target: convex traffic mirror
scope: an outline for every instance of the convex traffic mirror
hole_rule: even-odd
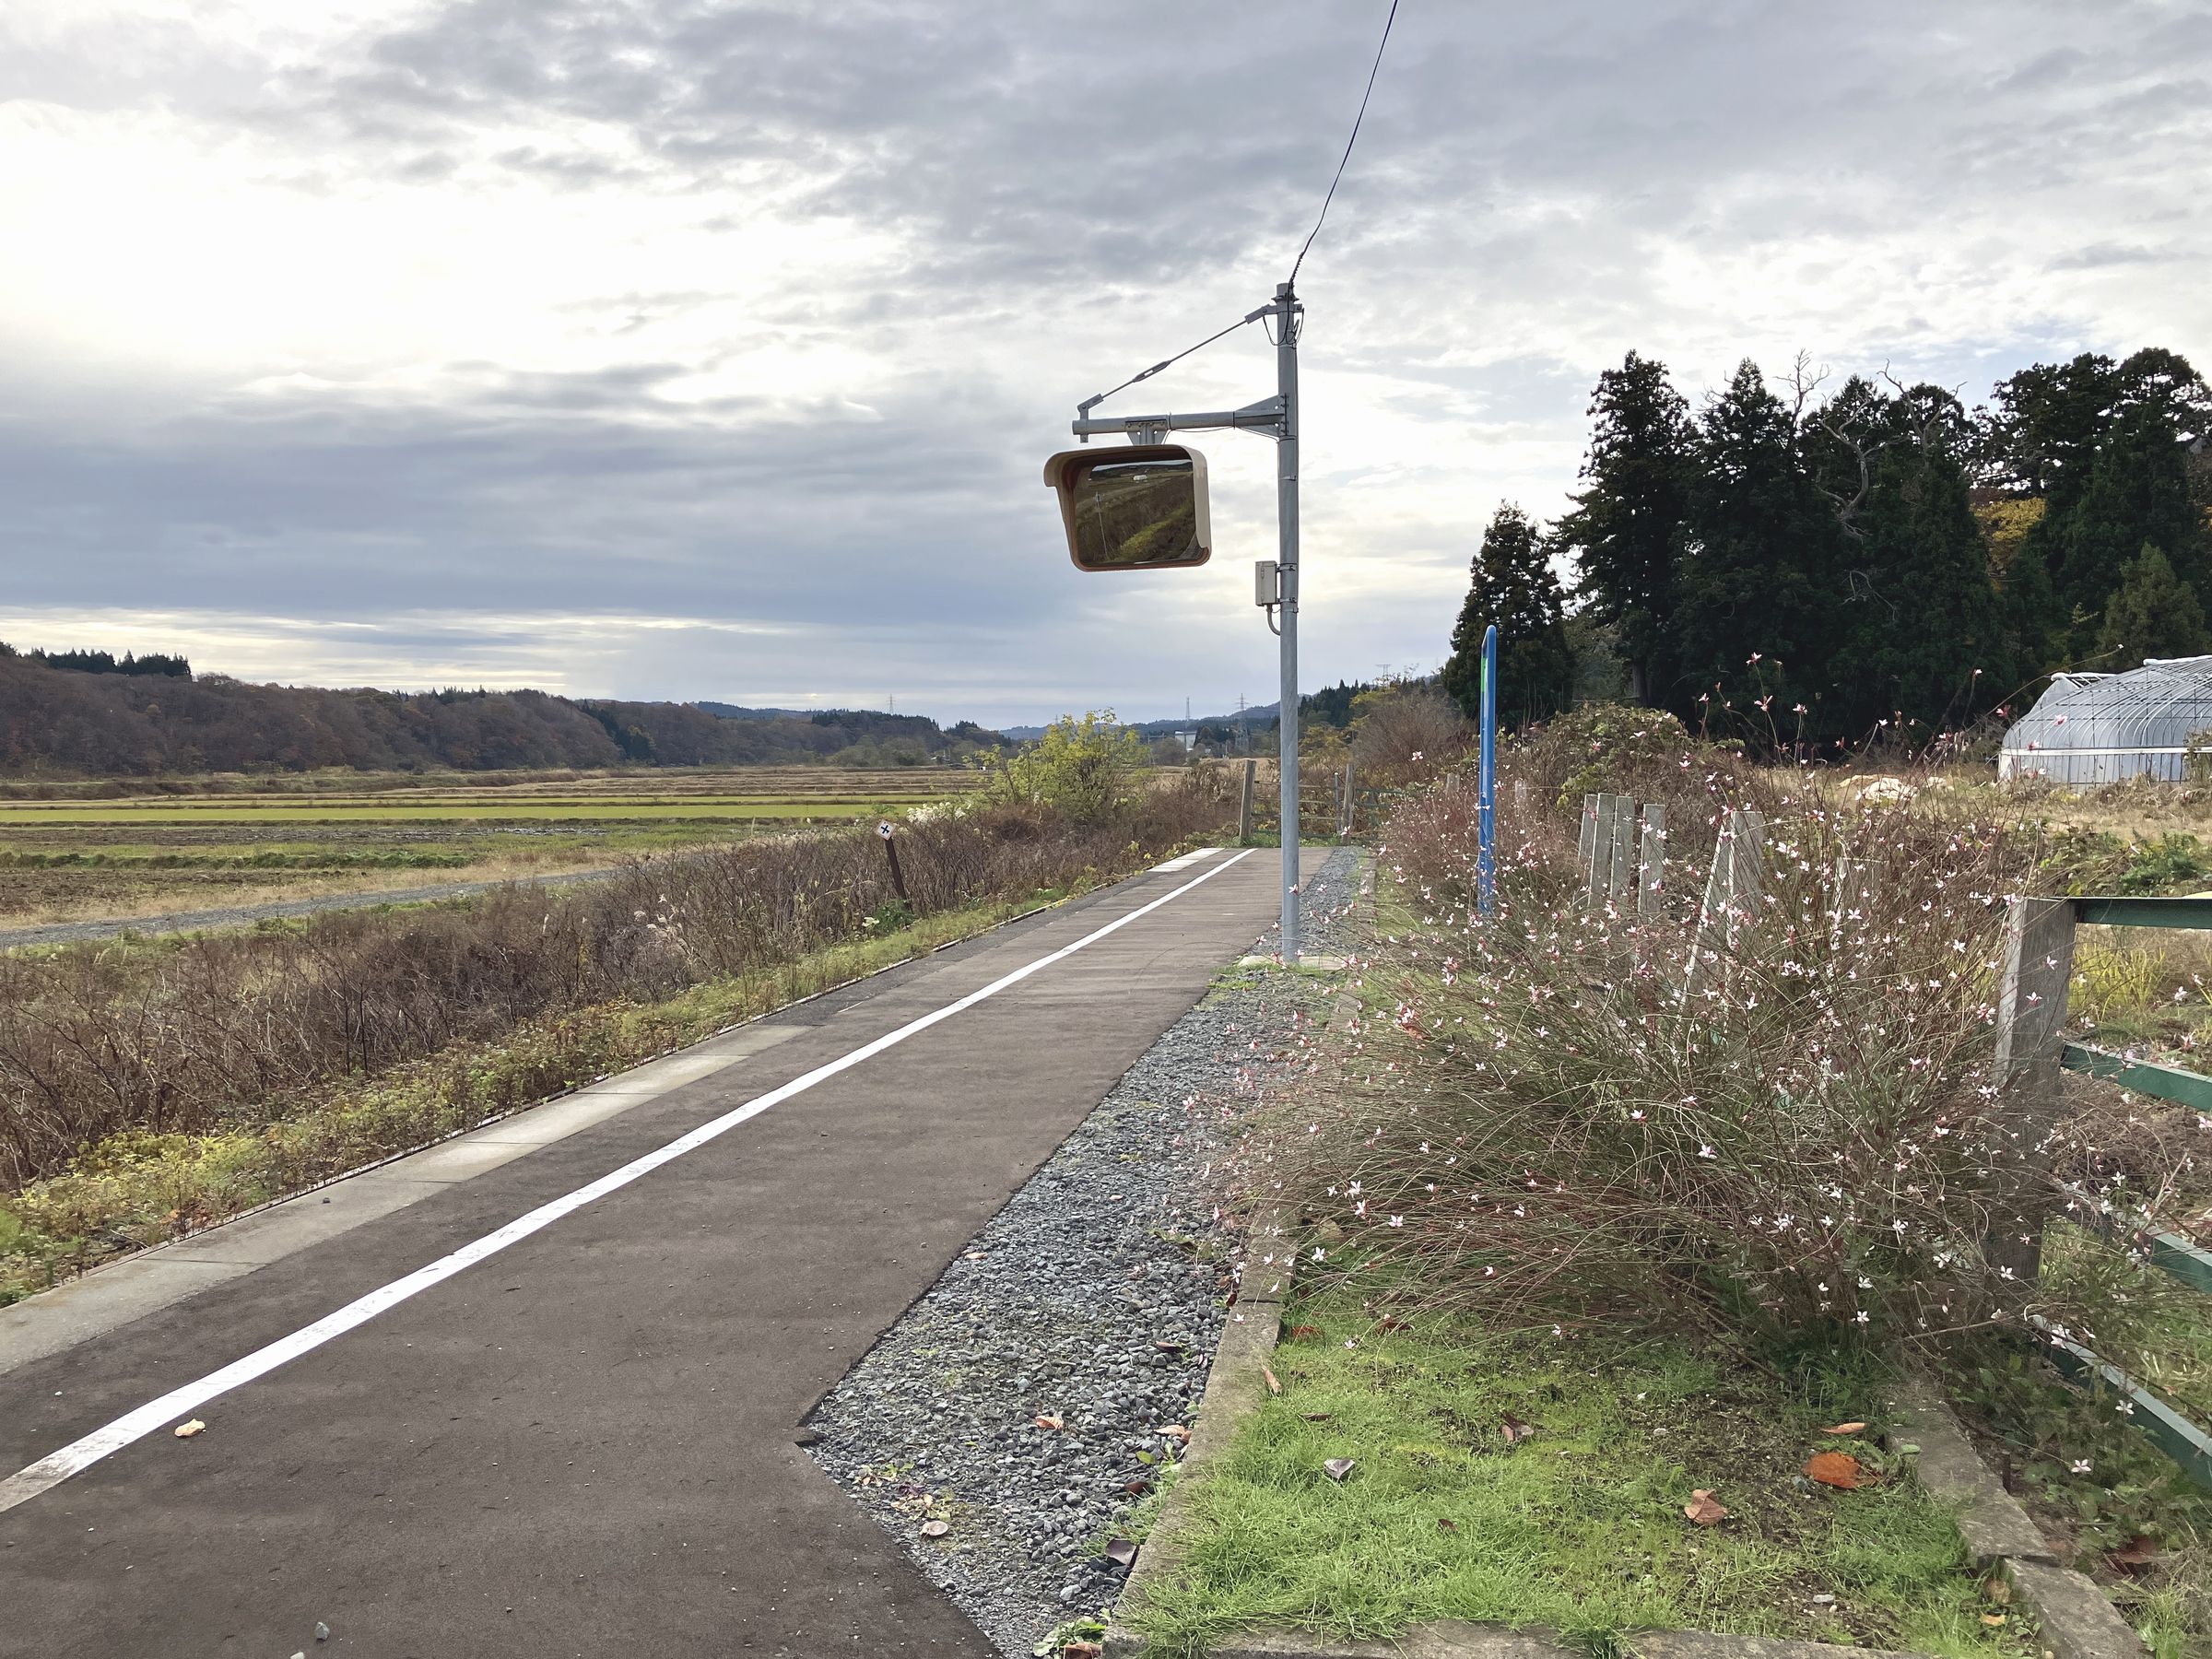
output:
[[[1045,466],[1044,479],[1059,495],[1072,560],[1078,569],[1090,571],[1139,571],[1194,567],[1206,563],[1212,552],[1206,463],[1201,453],[1183,445],[1153,444],[1079,449],[1053,455]]]

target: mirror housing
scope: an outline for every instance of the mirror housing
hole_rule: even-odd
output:
[[[1187,446],[1164,443],[1077,449],[1053,455],[1044,467],[1044,482],[1058,494],[1072,562],[1080,570],[1095,572],[1194,568],[1207,563],[1212,550],[1206,464],[1203,455]]]

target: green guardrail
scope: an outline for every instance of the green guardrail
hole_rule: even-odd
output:
[[[2132,1418],[2198,1485],[2212,1488],[2212,1437],[2139,1381],[2037,1319],[2062,1370],[2075,1380],[2111,1386],[2130,1401]],[[2081,1043],[2065,1042],[2061,1049],[2062,1067],[2212,1115],[2212,1077]],[[2212,1254],[2178,1235],[2144,1224],[2141,1218],[2091,1209],[2090,1223],[2111,1239],[2141,1252],[2142,1259],[2197,1291],[2212,1295]],[[2212,931],[2212,898],[2142,898],[2102,896],[2073,900],[2077,923],[2115,926],[2153,927]],[[2077,1191],[2076,1196],[2095,1205],[2093,1195]]]
[[[2212,930],[2212,898],[2165,898],[2086,897],[2074,900],[2077,922],[2105,925]]]
[[[2068,1042],[2062,1049],[2062,1065],[2065,1069],[2108,1080],[2136,1092],[2179,1103],[2212,1114],[2212,1077],[2153,1062],[2137,1060],[2090,1045]]]

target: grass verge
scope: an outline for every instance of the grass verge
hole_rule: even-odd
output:
[[[1182,1659],[1235,1630],[1272,1626],[1375,1640],[1440,1618],[1551,1628],[1593,1653],[1612,1652],[1624,1631],[1687,1628],[1906,1649],[1964,1659],[2041,1652],[2022,1614],[1988,1600],[1947,1511],[1884,1464],[1875,1443],[1884,1377],[1869,1360],[1834,1356],[1794,1373],[1668,1339],[1626,1334],[1500,1333],[1438,1313],[1387,1330],[1349,1294],[1331,1291],[1294,1308],[1272,1366],[1283,1387],[1189,1483],[1184,1566],[1131,1616],[1155,1653]],[[1841,1450],[1881,1477],[1859,1490],[1832,1489],[1801,1473],[1811,1453]],[[1702,1487],[1731,1512],[1718,1526],[1693,1525],[1683,1508]],[[1860,1436],[1821,1432],[1847,1419],[1869,1424]],[[1347,1479],[1330,1478],[1327,1459],[1354,1460]]]
[[[930,914],[901,928],[819,948],[782,966],[701,984],[661,1002],[610,1002],[523,1024],[498,1041],[459,1044],[369,1080],[350,1079],[296,1098],[269,1100],[215,1133],[199,1134],[123,1133],[87,1147],[65,1171],[0,1199],[0,1307],[121,1254],[168,1241],[394,1155],[418,1147],[811,995],[967,937],[1069,893],[1047,890],[1020,900],[997,900]]]

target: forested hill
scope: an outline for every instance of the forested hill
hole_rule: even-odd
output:
[[[248,685],[224,677],[69,671],[29,657],[0,653],[0,775],[135,776],[173,772],[296,771],[329,767],[384,770],[552,768],[830,761],[849,765],[916,765],[951,759],[994,745],[997,735],[965,721],[947,731],[927,718],[861,711],[728,719],[690,704],[565,699],[533,690],[412,693]]]

